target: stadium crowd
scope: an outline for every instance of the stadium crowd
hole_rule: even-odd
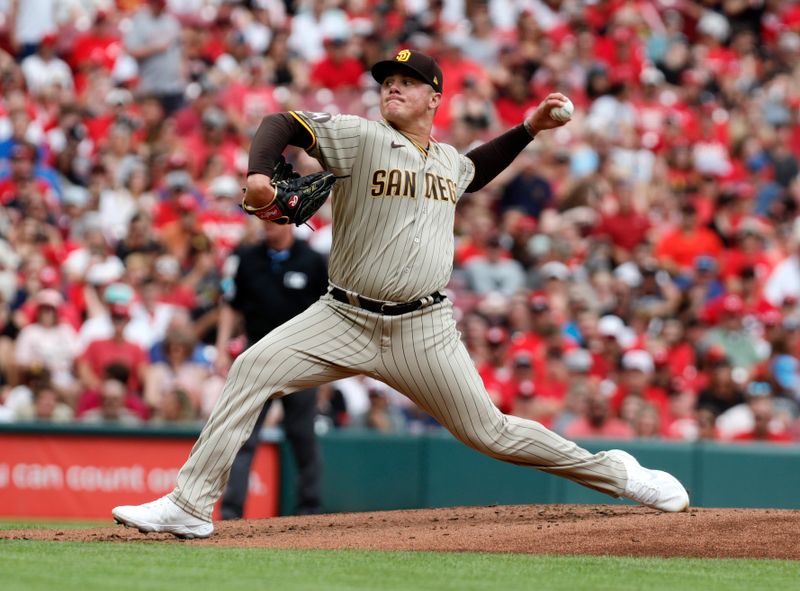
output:
[[[0,0],[0,419],[146,424],[204,420],[219,395],[229,360],[243,347],[243,337],[217,344],[217,313],[236,268],[235,248],[259,240],[262,222],[245,217],[238,207],[250,140],[265,113],[294,109],[379,117],[377,88],[368,65],[408,46],[436,55],[443,69],[445,100],[436,117],[435,136],[463,151],[519,122],[551,90],[570,96],[577,110],[569,125],[536,138],[510,168],[483,191],[463,197],[456,213],[454,274],[447,293],[455,304],[462,333],[494,402],[505,412],[535,419],[573,439],[587,437],[800,441],[800,2],[785,0]],[[352,378],[319,389],[319,428],[369,428],[385,431],[415,431],[437,427],[398,393],[366,378]],[[299,235],[324,254],[330,248],[330,209],[326,206]],[[290,160],[305,174],[319,165],[300,150],[291,149]]]

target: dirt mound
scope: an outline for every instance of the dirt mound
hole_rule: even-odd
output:
[[[335,514],[250,521],[217,522],[214,536],[208,539],[185,542],[165,534],[142,535],[138,531],[120,526],[86,530],[0,530],[0,539],[25,539],[57,541],[190,543],[199,545],[276,548],[505,552],[539,554],[581,554],[633,556],[800,559],[800,511],[737,509],[693,509],[686,513],[666,514],[640,507],[593,505],[525,505],[517,506],[464,507],[441,509]]]

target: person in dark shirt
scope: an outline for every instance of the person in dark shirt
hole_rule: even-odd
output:
[[[234,332],[237,314],[241,316],[247,344],[255,343],[278,326],[306,309],[327,291],[327,267],[324,257],[310,248],[306,242],[294,239],[292,225],[280,225],[264,222],[265,239],[255,244],[239,248],[233,256],[239,261],[232,284],[226,291],[218,325],[217,345],[218,353],[217,368],[225,372],[230,368],[231,356],[228,345]],[[316,389],[307,389],[282,398],[284,414],[283,425],[287,437],[291,444],[298,472],[296,514],[311,514],[320,512],[320,485],[321,467],[320,454],[314,432],[317,404]],[[228,484],[222,499],[221,514],[223,519],[241,518],[247,493],[250,469],[258,441],[258,435],[270,405],[269,400],[259,415],[251,435],[238,453],[231,470]]]

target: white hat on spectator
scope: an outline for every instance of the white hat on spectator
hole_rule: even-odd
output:
[[[174,256],[168,255],[160,255],[155,262],[155,271],[162,275],[173,277],[180,275],[180,263]]]
[[[616,267],[613,272],[614,277],[629,287],[634,288],[639,286],[642,281],[642,275],[637,264],[631,261],[628,261]]]
[[[54,289],[43,289],[37,293],[35,297],[35,303],[39,306],[47,306],[58,309],[63,304],[63,298],[61,294]]]
[[[125,265],[117,256],[111,256],[100,262],[92,264],[86,271],[86,280],[89,284],[96,285],[105,285],[119,280],[125,274]]]
[[[123,52],[118,57],[115,62],[112,72],[112,78],[115,83],[123,83],[128,82],[134,79],[138,76],[138,65],[135,59]]]
[[[63,201],[65,205],[74,205],[78,207],[84,207],[88,204],[90,197],[89,191],[85,188],[78,185],[70,185],[63,188]]]
[[[112,88],[106,95],[105,100],[108,105],[113,106],[125,106],[133,102],[133,95],[129,90],[122,88]]]
[[[559,261],[550,261],[541,266],[540,273],[544,279],[555,279],[563,281],[568,279],[570,277],[571,273],[568,267],[563,263]]]
[[[601,336],[619,338],[622,334],[626,327],[624,321],[619,317],[615,315],[605,315],[598,320],[597,327],[598,332]]]
[[[579,373],[586,373],[592,368],[593,360],[590,352],[586,349],[581,348],[577,348],[566,352],[563,357],[563,361],[567,369],[572,372]]]
[[[628,351],[622,356],[622,366],[624,369],[641,371],[646,374],[651,374],[654,372],[655,366],[652,355],[648,352],[640,349]]]
[[[213,179],[209,185],[209,193],[215,196],[226,197],[237,197],[241,191],[240,183],[231,175],[223,175]]]
[[[698,21],[696,28],[699,33],[708,35],[719,41],[724,41],[730,35],[730,24],[727,18],[721,14],[710,10],[706,10]]]

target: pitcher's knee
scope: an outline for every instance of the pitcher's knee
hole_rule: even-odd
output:
[[[255,366],[260,366],[268,364],[276,364],[281,362],[280,356],[283,352],[280,348],[276,347],[253,346],[242,352],[233,362],[230,372],[235,373],[242,370],[246,371]]]
[[[502,422],[493,422],[486,424],[477,425],[475,429],[471,428],[458,434],[458,438],[464,443],[476,451],[492,456],[502,455],[505,449],[500,443],[503,438],[503,427]]]
[[[507,421],[504,415],[498,413],[497,419],[492,421],[487,421],[473,428],[471,426],[467,431],[462,430],[457,436],[464,443],[476,451],[498,459],[505,459],[508,454],[508,447],[510,439],[513,439],[507,428]]]

